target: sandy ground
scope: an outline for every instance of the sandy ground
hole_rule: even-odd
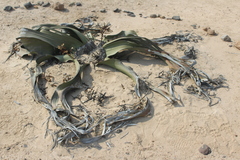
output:
[[[123,30],[135,30],[140,35],[151,39],[172,34],[180,30],[189,30],[205,38],[197,43],[187,43],[199,50],[196,67],[206,72],[212,77],[222,75],[226,78],[230,89],[219,89],[215,92],[222,102],[210,108],[207,102],[190,95],[179,93],[183,99],[184,107],[176,107],[169,105],[165,99],[155,93],[151,98],[153,106],[151,117],[137,119],[131,122],[138,125],[125,128],[119,133],[91,145],[80,145],[73,147],[58,147],[51,151],[53,142],[51,136],[44,137],[46,125],[43,125],[49,114],[42,106],[34,101],[28,70],[23,68],[28,62],[17,57],[13,57],[4,64],[0,63],[0,111],[0,159],[32,159],[41,160],[95,159],[149,159],[174,159],[178,160],[189,159],[219,159],[240,159],[240,121],[239,116],[240,112],[239,105],[240,73],[240,50],[228,46],[240,40],[239,0],[198,0],[194,1],[188,0],[163,0],[141,1],[130,0],[126,1],[106,0],[99,1],[95,0],[82,2],[82,7],[68,6],[72,1],[64,0],[67,11],[63,12],[57,11],[50,7],[27,10],[23,8],[19,8],[11,12],[6,12],[2,10],[6,5],[21,6],[28,1],[19,0],[13,1],[8,0],[0,2],[0,18],[1,22],[0,33],[1,52],[0,62],[3,62],[8,56],[7,52],[10,45],[18,35],[19,29],[23,27],[29,28],[35,25],[46,23],[60,24],[64,22],[71,23],[80,18],[92,15],[99,16],[98,22],[111,22],[113,34]],[[96,69],[93,78],[99,79],[95,82],[104,89],[107,94],[115,96],[113,103],[118,104],[130,97],[122,95],[121,84],[131,87],[132,83],[127,77],[115,71],[107,72],[102,72],[100,68]],[[148,76],[149,71],[153,73],[148,80],[153,80],[161,70],[161,65],[154,61],[153,64],[146,60],[137,61],[132,57],[129,64],[141,77]],[[157,18],[140,18],[140,12],[144,17],[154,13],[170,17],[177,15],[181,17],[183,21],[176,21]],[[169,45],[161,48],[174,55],[183,55],[183,53],[176,50],[176,45]],[[211,148],[212,153],[208,155],[202,155],[198,150],[205,143]],[[218,36],[209,36],[202,30],[206,25],[217,31]],[[113,13],[116,8],[134,12],[137,17],[130,17],[123,13]],[[220,37],[225,34],[229,35],[233,42],[223,42]],[[106,9],[108,13],[100,13],[100,9]],[[197,29],[193,29],[192,24],[198,25]],[[49,1],[53,3],[58,1]]]

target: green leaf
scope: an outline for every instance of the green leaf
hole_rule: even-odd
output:
[[[106,51],[107,57],[107,59],[110,58],[119,52],[125,50],[132,50],[141,52],[145,53],[149,53],[149,50],[158,51],[162,51],[158,46],[149,40],[145,38],[141,37],[133,36],[135,37],[121,37],[112,41],[108,42],[103,45],[103,47]]]
[[[127,37],[138,36],[136,32],[132,30],[128,30],[130,31],[122,31],[117,34],[113,35],[109,35],[105,36],[104,41],[106,42],[111,41],[118,38],[123,37]]]
[[[64,47],[68,50],[75,48],[75,49],[82,46],[83,44],[83,43],[76,39],[66,34],[57,33],[57,32],[54,33],[46,29],[42,30],[41,31],[41,32],[36,31],[25,28],[23,28],[20,33],[20,37],[16,38],[19,39],[21,39],[19,40],[23,43],[23,47],[25,45],[24,42],[26,42],[21,40],[23,39],[30,38],[30,40],[28,42],[31,40],[34,42],[35,40],[42,41],[56,48],[64,44]],[[29,42],[28,48],[31,44]],[[41,47],[41,45],[38,46]]]
[[[51,30],[58,30],[60,29],[62,33],[67,34],[72,37],[77,39],[83,43],[84,44],[85,44],[89,41],[84,34],[81,33],[74,25],[70,26],[64,26],[52,24],[43,24],[41,25],[40,25],[32,27],[33,29],[34,30],[41,31],[42,29],[43,28]]]
[[[26,48],[29,52],[31,54],[37,54],[41,55],[54,54],[56,51],[56,49],[52,46],[45,42],[41,40],[33,38],[28,38],[22,37],[21,40],[22,45],[23,43],[24,48]],[[23,55],[26,55],[26,53],[25,51]]]

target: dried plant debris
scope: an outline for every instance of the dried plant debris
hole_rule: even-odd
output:
[[[48,122],[51,119],[57,126],[59,130],[51,132],[47,126],[47,132],[52,134],[54,138],[54,147],[58,144],[92,143],[110,134],[126,124],[130,120],[149,115],[152,105],[147,95],[153,91],[161,95],[168,100],[171,104],[182,102],[180,96],[175,93],[174,86],[180,85],[183,80],[192,79],[194,83],[185,90],[189,93],[203,96],[209,101],[209,105],[213,105],[209,90],[215,90],[221,87],[227,87],[226,80],[222,77],[215,79],[211,79],[207,74],[200,70],[193,67],[192,59],[195,59],[195,50],[192,46],[185,50],[185,55],[189,58],[178,58],[162,50],[158,45],[173,43],[174,41],[179,42],[191,41],[196,42],[203,39],[194,33],[186,31],[180,31],[173,35],[151,40],[137,35],[135,31],[123,31],[115,35],[105,35],[110,29],[110,24],[99,25],[94,22],[98,17],[88,17],[79,19],[73,24],[65,24],[60,25],[50,24],[44,24],[32,27],[32,29],[23,28],[20,32],[20,36],[17,39],[17,43],[13,44],[10,55],[17,53],[22,56],[27,55],[35,55],[36,66],[30,70],[32,84],[35,100],[43,105],[49,112]],[[85,68],[90,65],[105,65],[121,72],[133,80],[135,85],[134,88],[137,98],[137,102],[130,105],[123,104],[120,106],[115,106],[119,110],[106,114],[109,112],[103,112],[105,103],[115,95],[109,95],[104,91],[100,92],[94,89],[94,86],[87,86],[83,81]],[[164,80],[160,86],[155,86],[138,76],[131,67],[124,65],[120,60],[119,55],[131,54],[134,52],[122,52],[124,51],[133,51],[162,60],[169,66],[169,71],[160,73],[158,77]],[[46,75],[43,66],[48,66],[52,59],[56,59],[60,63],[74,63],[75,67],[75,75],[66,76],[61,84],[57,84],[52,96],[47,97],[45,87],[46,82],[53,82],[56,77],[52,77],[50,74]],[[75,90],[80,90],[79,97],[79,105],[72,105],[68,100],[67,95]],[[91,105],[101,106],[95,111],[93,111],[94,106]],[[166,88],[160,89],[161,86]]]
[[[203,40],[204,39],[200,36],[195,34],[195,33],[188,31],[180,31],[176,32],[177,33],[170,35],[172,36],[167,36],[159,38],[155,38],[151,40],[159,45],[170,44],[174,42],[193,42],[197,43],[199,40]]]
[[[181,44],[177,46],[177,49],[184,52],[184,56],[180,58],[185,59],[197,59],[197,54],[200,52],[198,50],[193,47],[195,46],[190,46]]]

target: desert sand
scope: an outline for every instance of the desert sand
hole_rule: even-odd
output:
[[[198,0],[194,1],[188,0],[163,0],[141,1],[130,0],[126,1],[106,0],[99,1],[95,0],[81,2],[83,6],[67,6],[74,1],[67,0],[63,1],[66,9],[64,12],[55,10],[51,7],[40,7],[27,10],[22,5],[28,1],[19,0],[13,1],[8,0],[0,2],[0,18],[1,22],[0,33],[1,52],[0,61],[0,77],[1,81],[0,90],[0,159],[5,160],[19,159],[40,160],[101,159],[108,159],[165,160],[174,159],[178,160],[193,159],[209,159],[213,160],[228,159],[240,159],[240,128],[239,110],[240,97],[239,93],[240,87],[240,50],[232,46],[235,42],[240,41],[240,15],[240,0]],[[196,43],[187,43],[187,45],[194,46],[198,51],[196,68],[203,70],[212,78],[222,75],[226,78],[229,88],[221,88],[213,92],[222,99],[219,103],[209,108],[207,101],[182,92],[182,87],[177,88],[184,103],[184,107],[175,107],[169,104],[166,99],[154,93],[150,98],[153,105],[150,116],[133,120],[131,124],[137,124],[122,129],[122,133],[116,133],[91,145],[79,145],[67,147],[59,146],[51,150],[53,144],[51,135],[44,138],[46,127],[46,121],[49,115],[47,110],[41,105],[34,101],[29,71],[24,67],[27,61],[15,56],[11,57],[7,62],[3,63],[9,55],[8,50],[11,43],[15,41],[20,29],[24,27],[29,28],[35,25],[46,23],[60,24],[65,23],[71,23],[80,18],[94,15],[98,17],[98,22],[111,23],[112,34],[125,30],[135,30],[139,35],[151,39],[166,36],[181,30],[188,30],[202,36],[203,40]],[[124,75],[114,70],[106,71],[97,67],[93,75],[95,87],[113,96],[111,104],[120,104],[124,101],[130,101],[129,94],[124,95],[121,83],[127,88],[132,86],[133,82]],[[155,77],[165,67],[155,61],[151,62],[143,59],[135,54],[126,64],[132,67],[142,77],[146,77],[155,84],[159,83]],[[176,44],[160,47],[169,53],[178,56],[183,56],[183,52],[176,49]],[[212,151],[209,155],[203,155],[197,150],[204,144],[208,145]],[[112,12],[117,8],[134,12],[137,17],[129,17],[125,12],[117,13]],[[217,36],[212,36],[203,31],[203,27],[209,27],[217,32]],[[10,13],[3,10],[6,5],[21,6]],[[226,42],[221,39],[221,35],[229,35],[233,42]],[[150,14],[159,14],[166,17],[165,19],[157,18],[149,18]],[[182,21],[168,20],[172,16],[180,16]],[[101,13],[100,9],[105,9],[107,13]],[[52,4],[58,1],[48,1]],[[195,29],[190,25],[197,25]],[[65,68],[71,69],[70,65]]]

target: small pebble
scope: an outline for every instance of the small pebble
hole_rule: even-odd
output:
[[[196,24],[192,24],[194,25],[190,25],[194,28],[192,29],[197,29],[197,25]]]
[[[128,16],[132,17],[136,17],[134,13],[130,11],[122,11],[126,13],[127,13]]]
[[[56,2],[53,8],[56,10],[57,10],[61,11],[65,9],[64,6],[65,5],[58,2]]]
[[[73,2],[69,4],[69,7],[75,6],[75,2]]]
[[[175,20],[180,21],[181,20],[180,16],[173,16],[172,19]]]
[[[221,38],[222,40],[227,42],[231,42],[231,38],[227,35],[223,35]]]
[[[38,5],[42,6],[44,3],[43,1],[38,1],[37,4]]]
[[[203,154],[203,155],[207,155],[211,153],[211,148],[205,144],[203,146],[199,148],[199,152]]]
[[[157,15],[156,14],[152,14],[151,13],[150,18],[157,18]]]
[[[234,46],[238,49],[240,50],[240,41],[239,41],[235,43]]]
[[[14,10],[12,6],[6,6],[4,9],[4,11],[8,11],[9,12]]]
[[[45,3],[41,6],[44,7],[49,7],[50,5],[50,3],[48,2],[46,3]]]
[[[20,5],[16,6],[14,6],[14,9],[16,9],[20,8]]]
[[[120,9],[116,8],[118,9],[113,10],[113,12],[118,13],[122,12],[121,11],[121,9]]]
[[[131,17],[136,17],[134,13],[128,13],[127,15]]]
[[[207,31],[211,28],[209,27],[204,27],[203,30],[205,31]]]
[[[208,29],[207,32],[208,35],[216,35],[218,34],[214,31],[216,30]]]
[[[105,13],[108,12],[104,9],[100,10],[101,13]]]
[[[161,19],[165,19],[167,17],[164,16],[160,16]]]
[[[79,2],[76,2],[76,6],[81,6],[83,5]]]
[[[29,9],[33,7],[32,3],[30,2],[26,3],[25,2],[24,7],[27,9]]]

